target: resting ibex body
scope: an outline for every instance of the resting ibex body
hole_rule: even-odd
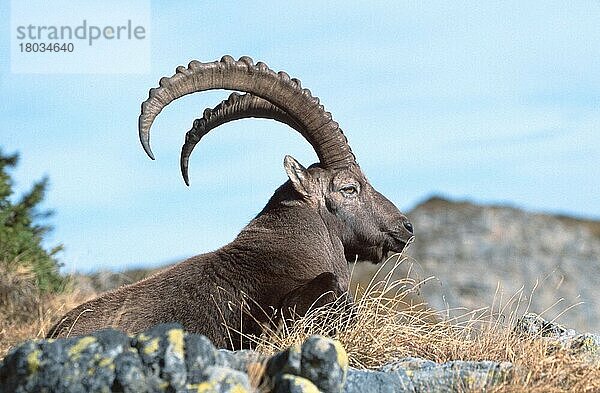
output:
[[[182,174],[188,185],[188,159],[194,147],[204,135],[214,128],[229,121],[251,117],[270,118],[287,124],[300,132],[316,151],[320,162],[306,169],[290,156],[285,156],[284,167],[289,180],[276,191],[264,208],[231,243],[213,252],[196,256],[137,283],[109,292],[70,311],[50,332],[50,336],[80,335],[111,325],[133,334],[161,322],[179,322],[189,331],[207,335],[217,346],[236,347],[241,345],[235,329],[245,334],[260,334],[268,310],[294,307],[300,315],[318,298],[321,303],[348,291],[350,276],[347,262],[357,259],[379,263],[389,251],[401,252],[412,235],[412,226],[404,215],[387,199],[372,187],[357,164],[345,137],[337,124],[307,89],[302,89],[299,81],[282,72],[276,74],[263,63],[254,64],[248,56],[237,60],[225,55],[220,61],[209,63],[191,62],[188,68],[178,67],[174,76],[161,79],[159,88],[150,90],[149,98],[143,103],[139,123],[140,141],[150,157],[154,158],[149,145],[150,126],[160,111],[172,101],[186,94],[213,89],[245,91],[245,95],[233,94],[214,109],[208,109],[187,134],[181,157]],[[242,293],[248,301],[249,309],[242,312],[238,306]]]

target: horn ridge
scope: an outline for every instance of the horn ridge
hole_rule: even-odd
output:
[[[187,68],[179,66],[173,76],[161,79],[159,87],[150,89],[148,99],[143,103],[138,123],[140,140],[148,155],[153,158],[149,140],[150,129],[155,119],[164,107],[179,97],[196,92],[217,89],[225,89],[250,93],[267,101],[285,112],[305,130],[304,136],[314,148],[323,167],[343,167],[355,162],[354,156],[342,131],[320,104],[318,98],[312,96],[310,90],[302,88],[298,80],[291,79],[285,72],[276,73],[262,62],[255,63],[245,56],[236,62],[231,56],[225,56],[219,61],[204,63],[195,60],[190,62]],[[322,146],[328,135],[336,141],[326,149]]]
[[[223,101],[213,108],[208,108],[203,111],[203,117],[199,119],[194,120],[192,128],[186,133],[185,142],[182,147],[180,157],[180,169],[185,182],[189,187],[189,177],[188,173],[189,163],[189,158],[196,145],[208,132],[225,123],[246,118],[262,118],[275,120],[288,125],[299,132],[308,139],[305,131],[299,123],[283,110],[266,100],[254,95],[247,93],[242,95],[234,91],[227,99]]]

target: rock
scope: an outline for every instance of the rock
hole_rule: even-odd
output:
[[[301,349],[300,376],[304,377],[314,382],[317,387],[324,393],[337,393],[341,392],[345,382],[348,365],[348,359],[345,350],[340,343],[331,339],[319,336],[312,336],[306,340]]]
[[[515,370],[511,364],[488,361],[451,361],[441,364],[429,360],[412,357],[397,359],[373,371],[359,370],[349,367],[346,352],[338,341],[319,336],[312,336],[301,345],[296,345],[269,358],[254,351],[237,351],[217,350],[209,340],[202,336],[185,333],[177,324],[162,324],[132,337],[111,329],[100,331],[88,336],[51,340],[29,341],[12,350],[0,364],[0,393],[22,393],[45,392],[51,393],[118,392],[128,393],[149,392],[190,392],[241,393],[253,391],[248,374],[248,370],[265,372],[261,387],[269,387],[273,393],[288,392],[359,393],[432,392],[488,391],[514,376]],[[573,351],[594,364],[600,364],[600,335],[580,334],[532,314],[527,314],[517,324],[514,332],[524,339],[546,340],[551,343],[550,350],[561,348]]]
[[[274,387],[271,393],[319,393],[319,389],[309,380],[305,378],[296,375],[288,374],[281,374],[276,377],[274,384]]]
[[[301,348],[299,345],[295,345],[275,355],[269,359],[266,365],[266,372],[267,376],[273,379],[279,374],[285,374],[300,375],[301,352]]]
[[[416,392],[412,382],[405,371],[398,368],[394,373],[379,371],[358,370],[351,368],[348,371],[346,383],[344,387],[344,393],[361,393],[367,391],[373,393],[387,393]]]
[[[528,336],[551,337],[557,337],[565,335],[574,335],[575,331],[571,329],[568,329],[557,323],[547,321],[535,313],[529,313],[522,316],[517,322],[514,329],[514,332]]]
[[[500,363],[489,361],[452,361],[440,364],[424,359],[411,357],[397,360],[381,367],[380,370],[393,377],[397,381],[401,382],[401,390],[394,391],[419,392],[441,392],[484,391],[491,388],[512,375],[512,365],[508,363]]]
[[[552,351],[560,349],[566,349],[577,355],[582,356],[583,359],[591,363],[600,364],[600,335],[588,333],[578,334],[572,329],[568,329],[552,321],[547,321],[534,313],[529,313],[520,318],[515,325],[514,332],[524,337],[528,337],[532,339],[541,339],[546,341],[550,344],[547,350]]]
[[[8,354],[3,363],[0,373],[0,386],[4,386],[6,391],[25,392],[32,392],[42,390],[72,392],[102,391],[104,387],[112,385],[116,376],[116,368],[115,363],[122,353],[129,348],[129,337],[117,330],[108,329],[97,332],[94,336],[77,337],[54,341],[50,340],[36,342],[30,341]]]
[[[499,363],[488,361],[473,362],[469,361],[452,361],[428,368],[412,370],[407,372],[411,379],[416,392],[428,392],[432,391],[441,392],[483,391],[488,390],[501,381],[509,374],[512,366],[508,363]]]
[[[133,348],[128,348],[115,359],[115,379],[112,386],[112,390],[117,392],[130,393],[144,392],[148,391],[149,384],[146,377],[145,370],[137,351]]]
[[[184,346],[184,333],[180,324],[160,324],[136,336],[133,342],[139,353],[142,363],[145,367],[148,381],[152,386],[167,386],[177,391],[184,388],[187,380],[187,370],[185,361]]]
[[[97,331],[94,335],[51,340],[29,341],[11,351],[0,364],[0,393],[17,392],[22,393],[46,391],[55,393],[70,392],[172,392],[197,391],[196,387],[201,386],[209,391],[225,392],[230,391],[244,392],[250,389],[247,375],[233,367],[245,371],[248,361],[261,358],[257,353],[237,353],[221,354],[206,337],[185,333],[179,324],[161,324],[133,337],[112,329]]]
[[[208,367],[216,364],[218,354],[217,350],[210,340],[204,336],[191,334],[185,336],[185,357],[186,367],[188,371],[188,383],[193,384],[203,382],[203,370]]]
[[[225,367],[217,366],[210,366],[204,370],[203,375],[204,382],[197,384],[191,384],[187,386],[187,390],[191,392],[213,393],[243,393],[251,391],[249,380],[247,375],[242,372]]]

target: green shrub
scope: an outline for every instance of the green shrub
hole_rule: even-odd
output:
[[[34,183],[30,190],[19,197],[14,197],[13,181],[8,171],[16,166],[18,161],[18,154],[5,155],[0,148],[0,263],[5,268],[11,266],[20,265],[29,268],[35,275],[37,286],[41,292],[59,292],[63,290],[66,282],[59,272],[60,264],[56,258],[56,254],[62,250],[62,244],[47,250],[42,243],[45,235],[53,228],[43,222],[53,213],[49,211],[40,211],[38,206],[43,200],[48,183],[48,179],[44,178]]]

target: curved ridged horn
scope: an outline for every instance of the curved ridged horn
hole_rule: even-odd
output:
[[[286,112],[264,99],[249,93],[241,95],[235,92],[215,107],[205,109],[203,113],[203,117],[195,120],[191,129],[186,133],[185,140],[181,150],[180,161],[181,172],[185,182],[189,186],[188,168],[189,164],[189,158],[197,143],[207,134],[216,127],[232,121],[248,118],[259,118],[272,119],[288,125],[298,131],[308,140],[309,136],[299,123]]]
[[[224,56],[221,60],[209,63],[203,63],[194,60],[189,63],[188,68],[178,66],[175,74],[169,78],[163,77],[160,81],[160,87],[150,89],[149,98],[142,103],[138,124],[140,140],[149,157],[154,159],[149,142],[149,134],[152,123],[161,110],[174,100],[188,94],[215,89],[237,90],[253,94],[266,100],[289,114],[305,131],[304,136],[313,147],[323,167],[331,168],[345,167],[355,162],[355,158],[340,127],[319,103],[318,98],[314,97],[308,89],[302,89],[297,80],[293,80],[284,72],[275,73],[265,64],[260,62],[255,65],[250,57],[241,57],[237,62],[231,56]]]

